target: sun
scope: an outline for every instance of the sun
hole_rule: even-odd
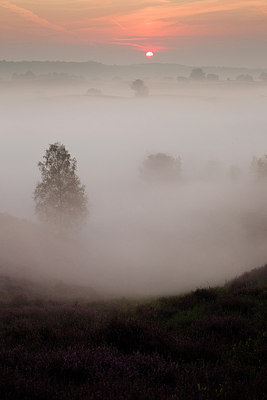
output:
[[[146,57],[148,58],[152,58],[154,55],[155,54],[151,51],[147,51],[146,53]]]

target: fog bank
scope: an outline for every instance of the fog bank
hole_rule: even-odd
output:
[[[158,82],[148,82],[150,96],[136,99],[128,81],[110,85],[102,81],[101,89],[107,96],[85,96],[85,88],[73,89],[65,87],[65,93],[47,88],[41,93],[32,91],[31,86],[0,94],[1,128],[0,214],[0,260],[3,273],[14,273],[37,278],[56,279],[85,285],[120,295],[149,295],[180,292],[193,288],[221,283],[249,269],[266,263],[267,255],[267,192],[266,181],[259,181],[250,170],[251,157],[266,154],[267,142],[266,125],[267,86],[252,88],[209,86],[171,87]],[[78,176],[86,186],[90,205],[90,215],[85,230],[78,235],[61,239],[39,224],[35,216],[32,195],[35,185],[40,178],[37,166],[49,144],[60,140],[78,162]],[[182,159],[181,178],[176,183],[148,182],[140,179],[140,167],[145,157],[158,151]],[[236,180],[230,179],[230,165],[236,165],[240,173]]]

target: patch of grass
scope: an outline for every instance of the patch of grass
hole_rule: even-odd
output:
[[[184,328],[194,322],[200,319],[205,315],[206,311],[206,307],[200,304],[193,307],[189,309],[179,311],[172,315],[172,316],[169,321],[169,325],[173,327],[174,328]]]

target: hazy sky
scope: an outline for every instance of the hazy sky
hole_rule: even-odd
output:
[[[175,62],[185,64],[267,67],[267,0],[261,0],[63,0],[0,0],[0,58],[9,60],[30,59],[94,60],[113,64],[145,62],[145,50],[151,50],[156,52],[153,60],[159,62]]]

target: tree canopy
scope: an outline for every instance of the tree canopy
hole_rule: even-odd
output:
[[[146,157],[142,164],[140,171],[141,177],[145,179],[157,181],[174,181],[180,178],[181,172],[181,157],[175,158],[164,153],[155,153],[150,155]]]
[[[87,197],[84,184],[82,185],[76,173],[77,165],[76,159],[71,157],[70,153],[68,152],[63,144],[57,142],[50,145],[46,151],[42,161],[37,164],[41,173],[41,182],[37,183],[34,193],[35,209],[37,214],[41,220],[50,222],[57,226],[60,230],[71,229],[79,226],[85,221],[88,214]]]
[[[136,79],[136,80],[132,82],[130,86],[132,90],[134,90],[136,98],[137,97],[144,97],[148,96],[149,91],[147,87],[145,85],[142,79]]]
[[[205,75],[204,71],[200,68],[193,68],[190,75],[190,79],[193,80],[197,81],[201,81],[205,79]]]
[[[256,157],[253,158],[251,166],[254,173],[256,173],[257,177],[261,179],[264,178],[266,179],[267,177],[267,154],[266,154],[261,157],[258,158]]]

